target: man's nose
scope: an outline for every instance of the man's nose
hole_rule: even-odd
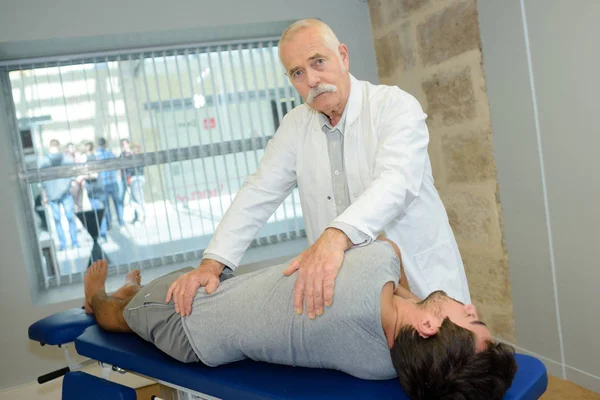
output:
[[[472,304],[470,304],[465,306],[467,312],[471,314],[475,315],[476,318],[478,318],[478,315],[476,307]]]
[[[307,71],[306,74],[308,86],[312,88],[317,86],[320,84],[321,80],[319,74],[315,72],[311,71]]]

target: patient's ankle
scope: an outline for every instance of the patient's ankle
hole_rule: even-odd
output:
[[[140,286],[136,284],[128,283],[122,287],[110,296],[114,298],[127,301],[127,302],[132,298],[138,293],[141,287],[142,286]]]

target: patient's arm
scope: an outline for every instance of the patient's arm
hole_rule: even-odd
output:
[[[408,283],[404,270],[402,260],[401,254],[398,246],[391,240],[387,238],[383,232],[378,236],[377,240],[385,241],[389,243],[392,247],[396,253],[400,261],[400,279],[398,284],[395,289],[394,294],[398,296],[403,298],[408,299],[419,301],[421,300],[411,292]]]

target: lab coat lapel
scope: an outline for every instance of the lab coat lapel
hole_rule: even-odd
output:
[[[360,135],[360,119],[363,94],[362,95],[363,85],[357,79],[350,75],[351,83],[351,89],[349,99],[347,105],[348,106],[344,136],[344,163],[351,203],[364,191],[360,177],[361,168],[366,168],[361,161],[363,157],[358,157],[361,138]]]

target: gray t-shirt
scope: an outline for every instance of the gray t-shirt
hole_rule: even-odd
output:
[[[384,284],[391,281],[398,283],[400,276],[400,263],[391,246],[384,242],[375,242],[367,246],[355,248],[346,252],[344,262],[336,279],[333,305],[327,308],[322,316],[311,321],[305,314],[296,315],[293,306],[293,292],[297,274],[287,277],[282,274],[288,263],[239,276],[223,282],[214,294],[208,296],[201,288],[195,297],[191,315],[183,318],[184,329],[197,356],[206,365],[215,366],[248,358],[261,361],[296,366],[337,369],[359,378],[372,380],[389,379],[396,376],[391,360],[386,338],[382,329],[380,303]]]

